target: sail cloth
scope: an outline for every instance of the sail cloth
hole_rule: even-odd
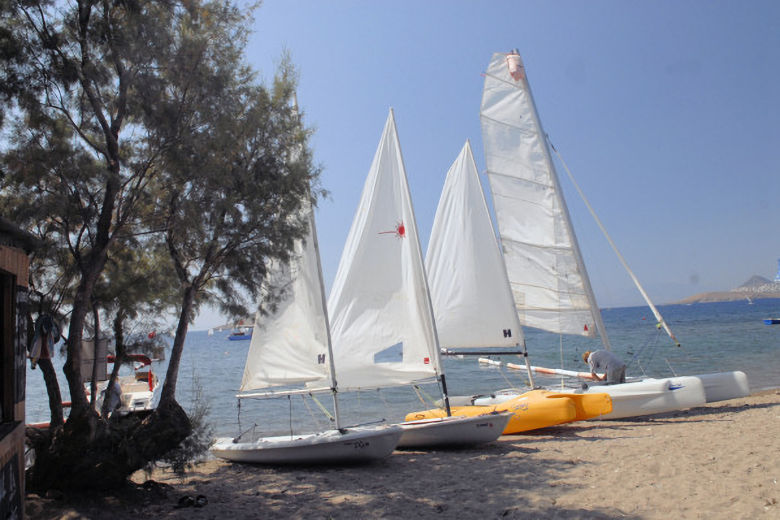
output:
[[[492,56],[485,78],[481,110],[481,122],[487,170],[507,272],[521,324],[557,333],[594,336],[600,318],[571,225],[556,173],[546,145],[545,136],[537,115],[520,55],[497,53]]]
[[[366,180],[360,202],[343,251],[328,303],[335,364],[338,368],[338,385],[341,390],[397,386],[435,378],[438,372],[439,354],[415,220],[393,114],[391,110]]]
[[[265,316],[258,312],[247,358],[240,390],[244,392],[278,386],[305,385],[312,390],[332,388],[331,382],[327,324],[316,239],[316,232],[311,204],[306,202],[303,211],[309,223],[309,230],[305,239],[296,241],[292,258],[288,265],[276,264],[271,267],[270,283],[277,287],[285,286],[286,290],[275,312]]]
[[[470,145],[467,141],[447,174],[435,216],[426,256],[426,265],[431,297],[440,344],[447,348],[462,348],[515,346],[522,342],[522,334],[500,251],[487,207]]]

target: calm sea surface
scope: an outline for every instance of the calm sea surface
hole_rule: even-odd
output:
[[[689,375],[723,371],[741,370],[747,373],[752,391],[780,387],[780,325],[766,326],[762,320],[769,317],[780,317],[780,299],[700,304],[660,306],[660,311],[682,344],[681,348],[674,346],[667,336],[656,328],[652,314],[644,307],[605,309],[603,315],[613,350],[628,363],[627,376],[667,377],[673,375]],[[319,430],[327,427],[328,419],[318,406],[333,410],[332,398],[326,394],[318,396],[319,403],[300,397],[242,401],[240,411],[235,399],[250,341],[228,341],[228,332],[216,332],[211,337],[204,331],[189,332],[181,365],[177,393],[180,402],[189,412],[199,405],[208,407],[208,419],[216,435],[232,435],[259,424],[265,434]],[[384,419],[391,422],[401,421],[406,413],[431,407],[429,403],[424,404],[410,388],[339,394],[342,425],[348,425]],[[527,382],[524,372],[478,364],[476,357],[447,357],[444,361],[449,395],[484,393],[508,387],[524,387]],[[589,339],[565,337],[530,330],[525,333],[530,360],[533,365],[584,371],[587,367],[581,360],[581,352],[599,348],[599,343]],[[30,370],[28,364],[27,379],[27,422],[48,421],[48,405],[40,370]],[[561,380],[536,376],[535,383],[547,386],[561,386]],[[54,359],[64,394],[68,391],[61,369],[64,358]],[[422,388],[433,400],[441,397],[437,385]],[[522,360],[516,356],[494,356],[495,359],[521,364]],[[154,363],[154,370],[162,377],[165,373],[166,361]]]

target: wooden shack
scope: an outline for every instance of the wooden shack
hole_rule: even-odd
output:
[[[27,317],[29,254],[35,247],[35,238],[0,216],[0,336],[0,519],[22,519],[24,515],[24,451]]]

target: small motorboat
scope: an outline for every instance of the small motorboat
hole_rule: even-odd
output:
[[[119,375],[117,382],[119,387],[115,386],[110,398],[112,402],[110,407],[111,413],[117,413],[123,415],[131,413],[147,413],[154,409],[156,398],[160,388],[159,378],[153,373],[151,365],[152,361],[148,356],[140,354],[130,354],[125,357],[126,362],[133,362],[133,373],[129,375]],[[97,410],[101,409],[108,381],[98,381],[97,388],[99,397],[96,403]],[[116,358],[112,355],[108,355],[106,360],[110,363],[114,363]],[[89,381],[84,385],[89,389]]]
[[[232,341],[243,340],[250,340],[252,336],[252,329],[242,328],[233,331],[227,338]]]

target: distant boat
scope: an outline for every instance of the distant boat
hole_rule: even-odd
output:
[[[252,337],[252,329],[247,329],[243,328],[241,329],[235,330],[229,335],[228,339],[232,341],[243,340],[250,340]]]
[[[769,325],[771,325],[780,324],[780,318],[768,318],[770,319],[765,319],[763,320],[764,324]]]

